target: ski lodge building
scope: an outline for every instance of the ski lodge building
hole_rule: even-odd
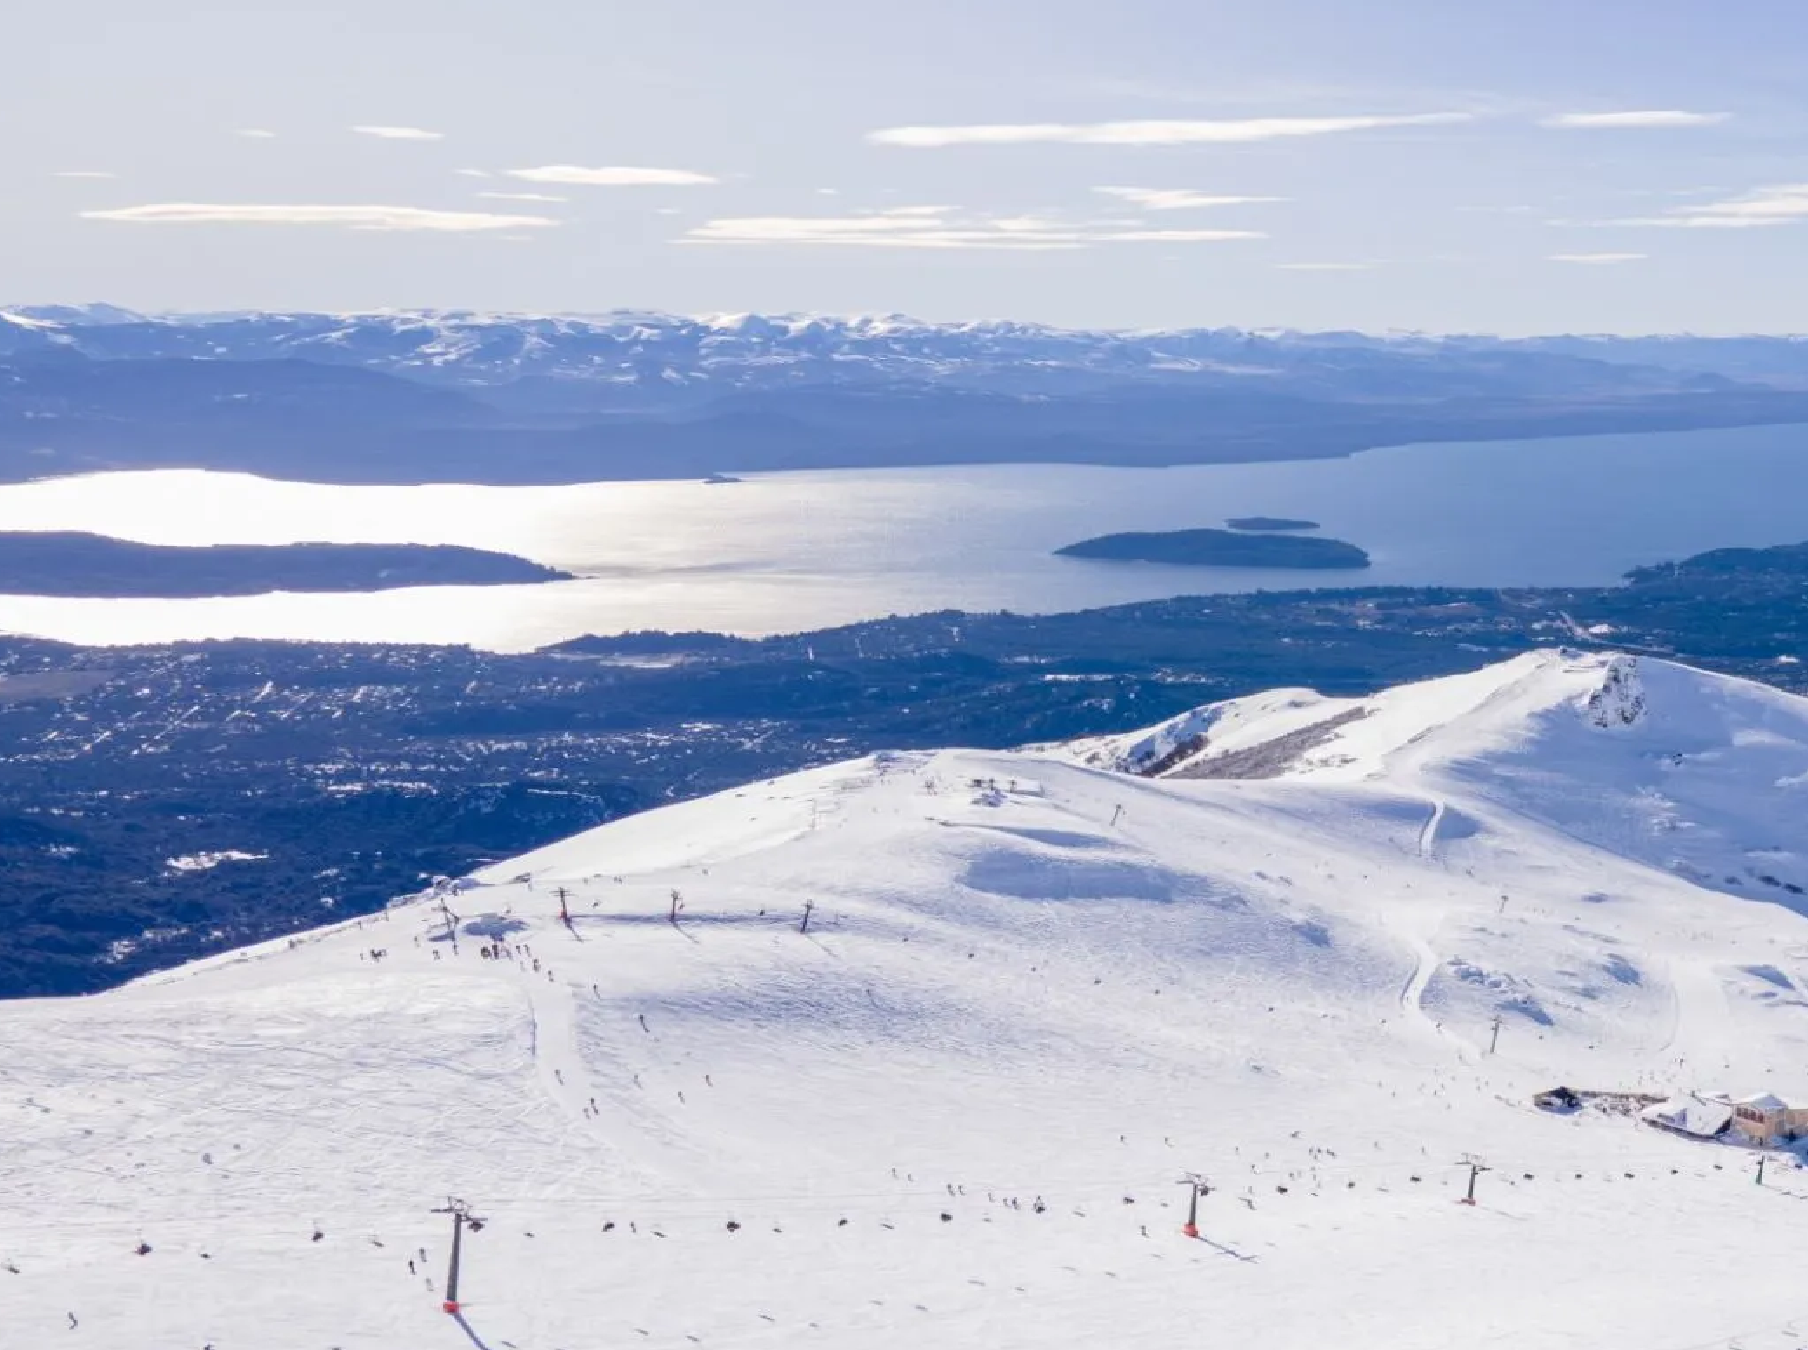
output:
[[[1769,1092],[1735,1099],[1719,1093],[1687,1093],[1649,1108],[1640,1114],[1647,1123],[1687,1136],[1706,1139],[1723,1137],[1735,1142],[1766,1147],[1780,1146],[1808,1136],[1808,1104],[1791,1103]]]
[[[1749,1142],[1766,1146],[1782,1144],[1801,1136],[1808,1136],[1808,1105],[1788,1102],[1774,1094],[1765,1093],[1732,1100],[1732,1130]]]
[[[1724,1100],[1692,1094],[1685,1094],[1649,1108],[1641,1114],[1646,1123],[1680,1134],[1699,1139],[1714,1139],[1726,1131],[1732,1120],[1732,1107]]]

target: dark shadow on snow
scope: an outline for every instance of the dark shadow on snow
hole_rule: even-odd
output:
[[[462,1311],[451,1314],[453,1320],[465,1334],[477,1350],[492,1350],[491,1346],[483,1340],[469,1323]]]
[[[604,914],[598,913],[573,913],[572,918],[575,925],[632,926],[674,926],[679,928],[748,925],[796,926],[801,916],[801,904],[795,912],[756,914],[736,913],[712,914],[683,910],[675,926],[664,910],[657,913]]]
[[[1196,1240],[1218,1252],[1226,1255],[1245,1263],[1259,1263],[1259,1258],[1239,1251],[1216,1241],[1202,1234]]]

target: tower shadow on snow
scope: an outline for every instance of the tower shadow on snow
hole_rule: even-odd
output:
[[[453,1320],[464,1333],[477,1350],[495,1350],[492,1346],[485,1342],[468,1321],[462,1310],[451,1315]]]

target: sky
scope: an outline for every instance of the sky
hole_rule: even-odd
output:
[[[1263,326],[1501,332],[1804,331],[1808,317],[1808,5],[1790,0],[1059,0],[659,0],[60,0],[8,14],[8,70],[0,85],[0,302],[107,302],[151,310],[430,308],[905,313],[928,319],[1002,318],[1090,327]]]

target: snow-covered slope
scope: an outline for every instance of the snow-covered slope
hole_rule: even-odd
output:
[[[1808,814],[1808,701],[1745,681],[1630,656],[1540,651],[1469,674],[1391,689],[1368,699],[1328,699],[1306,690],[1282,691],[1208,705],[1142,733],[1077,742],[1052,752],[1083,763],[1147,776],[1409,784],[1436,801],[1456,794],[1486,809],[1504,809],[1715,888],[1761,895],[1808,910],[1808,858],[1801,847]]]
[[[494,867],[455,893],[414,898],[383,915],[175,970],[101,997],[1,1007],[0,1301],[8,1345],[345,1347],[1088,1347],[1191,1341],[1270,1347],[1644,1347],[1795,1345],[1797,1232],[1808,1180],[1777,1164],[1759,1188],[1741,1151],[1676,1139],[1596,1108],[1563,1118],[1530,1107],[1536,1089],[1801,1093],[1808,1085],[1808,926],[1781,885],[1701,886],[1667,860],[1683,838],[1693,869],[1738,874],[1758,847],[1798,854],[1805,701],[1673,666],[1542,655],[1354,704],[1291,691],[1202,713],[1157,756],[1204,732],[1206,754],[1274,752],[1273,777],[1143,779],[1104,768],[1136,747],[878,755],[635,817]],[[441,1312],[448,1193],[488,1220],[465,1238],[464,1323]],[[1197,1242],[1180,1236],[1187,1170],[1210,1177]],[[1670,814],[1624,815],[1647,784],[1666,784]],[[1459,1205],[1468,1154],[1487,1160],[1476,1208]],[[1320,740],[1297,733],[1361,708]]]

